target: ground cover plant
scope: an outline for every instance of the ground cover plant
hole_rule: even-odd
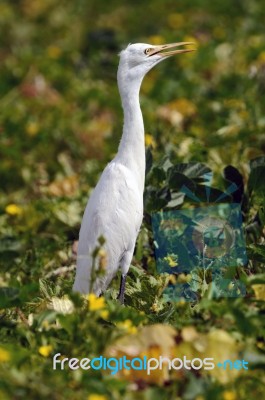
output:
[[[264,320],[265,282],[264,212],[265,180],[265,41],[264,26],[265,10],[261,1],[197,0],[192,2],[164,0],[142,1],[26,0],[13,1],[1,0],[0,8],[0,304],[0,399],[56,399],[123,400],[142,399],[226,400],[263,398],[265,393],[264,367],[265,363]],[[146,132],[146,166],[145,213],[126,287],[125,307],[116,302],[119,281],[117,276],[104,296],[98,299],[91,295],[85,298],[72,293],[75,266],[74,251],[84,207],[105,165],[115,155],[122,130],[122,113],[116,82],[118,52],[130,42],[168,43],[182,40],[194,41],[198,50],[191,54],[166,61],[146,76],[141,91],[141,102]],[[213,205],[224,192],[223,204],[238,203],[242,217],[247,260],[224,272],[232,284],[225,287],[218,283],[226,265],[218,265],[216,287],[213,291],[212,271],[199,265],[190,271],[174,251],[170,254],[157,253],[152,222],[153,214]],[[232,358],[249,361],[249,370],[173,371],[157,370],[148,375],[143,371],[120,371],[53,369],[52,358],[57,352],[68,358],[136,356],[209,357],[221,360]],[[165,291],[178,283],[182,289],[172,297],[165,297]],[[207,196],[205,175],[212,173],[212,192]],[[102,270],[106,267],[100,242],[95,256],[100,257]],[[199,199],[197,203],[183,189],[184,185]],[[157,270],[155,254],[159,256],[163,274]]]

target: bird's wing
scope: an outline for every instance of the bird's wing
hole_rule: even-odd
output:
[[[81,281],[88,281],[91,273],[92,261],[91,254],[97,245],[98,237],[103,236],[106,241],[104,245],[107,256],[107,274],[111,280],[113,276],[119,267],[119,262],[125,252],[134,248],[135,243],[142,220],[143,212],[143,202],[142,195],[138,188],[137,181],[133,173],[125,166],[119,163],[112,161],[105,169],[87,204],[83,218],[80,231],[78,248],[77,269],[77,276],[81,277]]]

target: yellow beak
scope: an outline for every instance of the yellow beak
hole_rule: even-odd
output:
[[[161,56],[162,57],[168,57],[177,54],[191,52],[197,50],[193,48],[192,49],[188,48],[189,49],[177,49],[169,51],[165,51],[168,49],[177,47],[182,46],[190,45],[194,45],[196,43],[190,42],[177,42],[179,43],[174,43],[156,46],[154,46],[151,50],[150,48],[147,55],[150,56],[152,56],[157,54]]]

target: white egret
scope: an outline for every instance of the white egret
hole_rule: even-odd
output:
[[[145,156],[144,125],[139,100],[139,92],[142,81],[147,72],[152,69],[155,65],[173,55],[193,51],[188,48],[176,49],[176,47],[193,44],[189,42],[180,42],[171,44],[156,46],[140,43],[128,45],[126,49],[121,52],[117,76],[118,84],[124,115],[123,131],[117,154],[113,160],[106,166],[87,204],[82,221],[79,237],[77,256],[77,268],[73,290],[85,294],[89,293],[90,288],[93,259],[92,253],[97,245],[98,238],[102,235],[105,239],[104,248],[106,256],[106,270],[104,275],[98,275],[93,284],[93,292],[98,296],[104,292],[119,269],[121,269],[121,284],[118,298],[123,304],[126,277],[132,259],[136,241],[143,217],[143,196],[145,177]]]

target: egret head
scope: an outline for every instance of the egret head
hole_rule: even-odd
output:
[[[178,47],[195,44],[191,42],[178,42],[180,43],[175,43],[155,46],[153,45],[141,43],[131,44],[127,46],[127,48],[120,52],[120,61],[118,71],[118,78],[119,84],[124,83],[122,84],[127,86],[129,83],[138,82],[140,84],[146,73],[161,61],[166,59],[172,55],[190,52],[196,50],[189,48],[180,48]]]

